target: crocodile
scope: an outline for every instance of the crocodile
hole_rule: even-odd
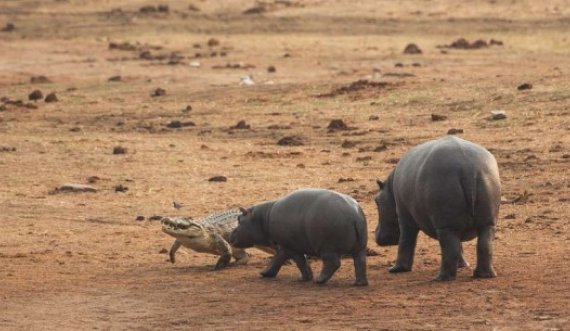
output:
[[[244,249],[232,247],[229,243],[229,239],[231,232],[238,226],[238,216],[242,214],[241,210],[235,209],[212,213],[208,216],[200,219],[194,220],[189,217],[164,217],[161,219],[162,231],[176,239],[170,249],[169,254],[170,262],[175,264],[175,256],[178,249],[182,246],[193,250],[197,252],[214,254],[220,256],[215,266],[214,270],[218,270],[226,267],[229,263],[233,255],[237,265],[247,264],[249,256]],[[263,246],[256,246],[256,248],[271,254],[275,253],[274,248]]]

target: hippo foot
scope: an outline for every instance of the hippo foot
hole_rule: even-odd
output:
[[[353,285],[356,286],[367,286],[369,285],[367,280],[365,279],[363,280],[356,280]]]
[[[411,268],[406,266],[398,265],[396,264],[388,269],[389,272],[391,273],[395,273],[410,272],[411,270]]]
[[[433,281],[438,282],[444,282],[451,281],[455,280],[456,276],[454,275],[439,274],[439,275],[434,278]]]
[[[269,270],[265,270],[261,272],[260,271],[260,275],[265,278],[275,278],[277,274],[276,272]]]
[[[473,273],[473,277],[476,278],[493,278],[497,276],[497,275],[493,268],[491,268],[486,270],[480,269],[475,269]]]

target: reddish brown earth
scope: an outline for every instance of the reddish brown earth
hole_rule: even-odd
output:
[[[474,5],[469,1],[269,1],[260,5],[250,1],[197,1],[190,3],[182,1],[61,1],[4,0],[0,5],[0,27],[13,26],[0,32],[0,97],[8,97],[0,103],[0,330],[164,329],[221,330],[306,329],[407,330],[570,330],[570,225],[570,71],[569,1],[487,1]],[[473,280],[472,269],[461,270],[455,283],[431,283],[440,263],[438,243],[421,235],[413,272],[394,276],[386,271],[395,258],[396,247],[378,248],[371,237],[378,218],[374,201],[376,177],[385,178],[405,151],[421,142],[445,135],[450,128],[463,129],[462,137],[481,144],[493,152],[499,162],[505,203],[501,207],[495,250],[496,279]],[[327,286],[296,282],[298,271],[290,264],[274,280],[261,279],[258,273],[267,261],[267,254],[253,250],[250,264],[212,272],[217,257],[182,250],[173,266],[164,252],[172,243],[151,215],[203,215],[219,210],[262,202],[301,187],[326,187],[352,195],[362,204],[369,221],[369,246],[380,254],[368,258],[370,287],[352,288],[353,266],[348,259]],[[90,176],[97,193],[49,193],[63,183],[87,184]],[[459,39],[504,42],[477,49],[437,48]],[[36,89],[57,95],[57,102],[28,101],[28,95]],[[474,241],[464,245],[469,263],[475,265]],[[281,146],[276,143],[285,136],[296,137],[302,144]],[[418,44],[423,54],[403,55],[408,43]],[[492,110],[506,110],[507,119],[488,121]],[[340,118],[347,128],[330,130],[328,124]],[[140,12],[142,6],[168,4],[160,10]],[[255,85],[239,85],[240,77],[251,75]],[[171,207],[173,199],[186,205],[180,211]],[[126,147],[126,153],[112,154],[115,146]],[[226,176],[225,182],[207,181],[214,176]],[[523,83],[532,84],[532,89],[516,90]],[[432,121],[432,114],[447,116],[444,120]]]

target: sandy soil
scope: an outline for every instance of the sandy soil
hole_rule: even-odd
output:
[[[7,97],[0,102],[0,330],[161,329],[222,330],[347,330],[570,330],[569,248],[570,244],[570,76],[570,1],[497,0],[482,2],[439,0],[411,1],[267,1],[248,15],[242,12],[257,5],[252,1],[194,1],[197,11],[189,10],[187,1],[100,0],[56,1],[4,0],[0,5],[0,28],[13,31],[0,31],[0,97]],[[368,258],[370,287],[352,288],[353,266],[348,259],[327,286],[297,282],[298,272],[293,265],[285,266],[277,278],[269,281],[258,276],[269,256],[252,249],[250,264],[213,272],[216,256],[180,250],[176,265],[169,264],[165,251],[172,242],[151,215],[202,215],[229,208],[252,205],[301,187],[326,187],[352,195],[363,205],[372,235],[378,216],[374,202],[375,178],[385,178],[405,151],[420,142],[446,135],[450,128],[463,129],[462,137],[487,147],[499,160],[504,196],[495,244],[495,265],[500,277],[489,280],[471,279],[472,268],[461,270],[455,283],[431,283],[440,263],[438,242],[420,235],[413,273],[393,275],[386,271],[396,256],[396,247],[378,248],[370,235],[369,246],[379,253]],[[479,49],[440,48],[462,37],[470,41],[496,39],[504,43]],[[98,193],[53,193],[63,183],[86,183],[91,176]],[[59,102],[28,101],[28,95],[34,90],[56,94]],[[332,119],[342,119],[350,129],[330,132],[327,127]],[[278,146],[279,138],[296,135],[304,145]],[[141,6],[169,4],[168,12],[139,12]],[[475,242],[465,243],[466,259],[475,264]],[[492,122],[488,119],[492,110],[505,110],[508,118]],[[417,43],[423,54],[402,54],[407,43]],[[361,84],[362,89],[344,89],[360,79],[387,85]],[[241,76],[251,75],[256,85],[239,86]],[[210,176],[225,175],[228,182],[208,182]],[[127,148],[126,154],[112,154],[115,145]],[[230,129],[243,119],[250,129]],[[445,121],[432,121],[432,114],[448,116]],[[179,211],[172,208],[172,200],[186,205]],[[517,90],[521,83],[532,83],[533,89]],[[158,87],[166,91],[165,96],[151,96]],[[43,74],[50,82],[30,81]],[[170,129],[173,120],[187,126]],[[115,192],[118,184],[128,188],[125,192]]]

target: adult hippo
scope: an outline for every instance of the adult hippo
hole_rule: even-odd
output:
[[[396,264],[388,270],[394,273],[411,271],[418,232],[421,230],[429,236],[439,241],[442,254],[442,260],[439,274],[434,280],[443,281],[455,279],[458,266],[468,266],[463,258],[461,241],[467,241],[477,237],[477,263],[473,276],[479,278],[488,278],[496,276],[492,263],[492,242],[500,205],[501,187],[497,163],[493,155],[481,146],[454,136],[450,136],[421,144],[409,150],[384,182],[378,181],[380,191],[376,197],[376,201],[379,213],[379,222],[376,232],[376,243],[382,246],[399,244]]]
[[[319,284],[325,284],[340,266],[341,255],[349,254],[353,257],[356,277],[355,285],[364,286],[368,284],[366,275],[367,223],[361,207],[352,197],[336,192],[323,189],[301,189],[288,194],[274,201],[265,202],[248,209],[242,209],[242,214],[238,219],[238,227],[231,233],[230,242],[234,247],[245,248],[265,244],[278,247],[277,252],[269,264],[260,274],[264,277],[275,277],[284,263],[291,258],[300,270],[303,280],[313,280],[313,275],[305,256],[316,256],[322,258],[323,266],[321,273],[315,281]]]

